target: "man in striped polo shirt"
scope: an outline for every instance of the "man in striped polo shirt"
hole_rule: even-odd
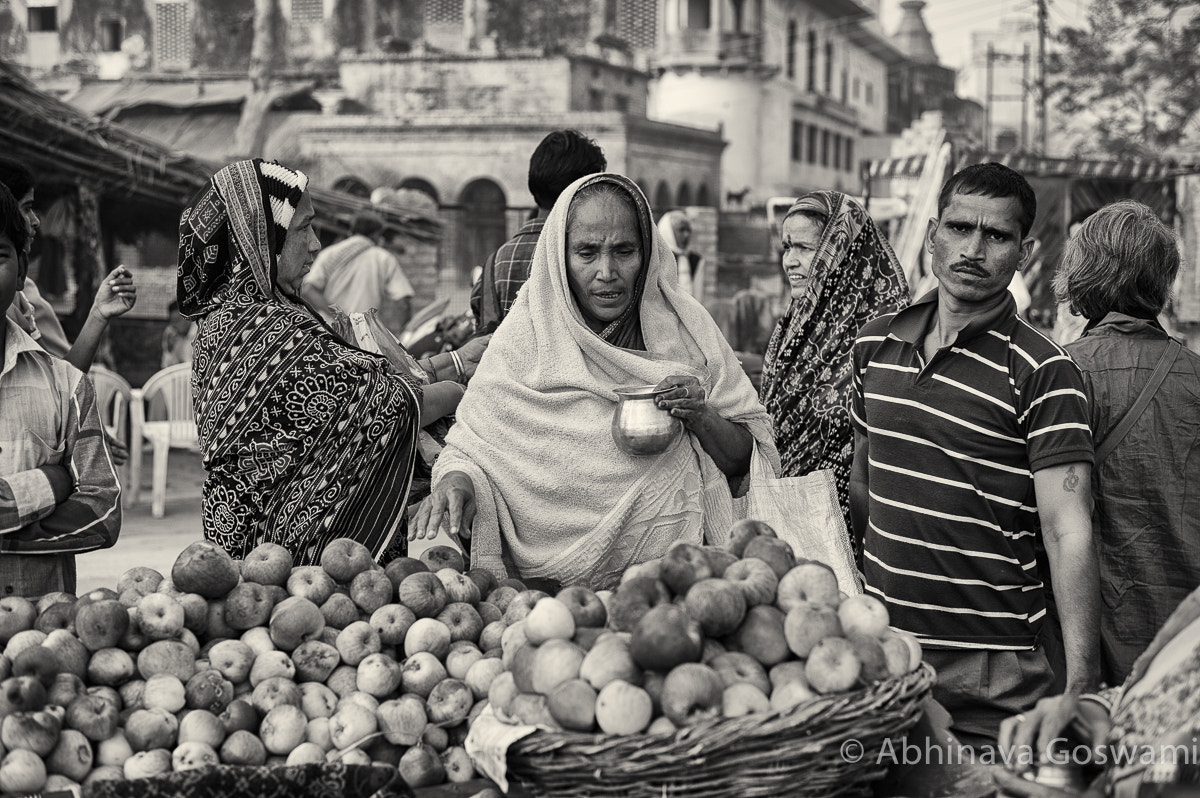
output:
[[[940,192],[937,218],[929,221],[926,244],[940,286],[907,309],[875,319],[863,328],[854,347],[856,446],[851,487],[852,516],[860,539],[867,590],[887,604],[894,627],[917,634],[939,676],[934,695],[954,716],[953,730],[965,744],[993,743],[1002,719],[1027,710],[1050,691],[1055,677],[1038,637],[1047,608],[1042,583],[1051,581],[1060,607],[1066,658],[1066,690],[1079,693],[1097,686],[1098,576],[1091,532],[1090,474],[1093,452],[1084,386],[1079,370],[1062,349],[1018,317],[1008,284],[1029,257],[1036,198],[1022,175],[993,162],[969,167],[952,176]]]

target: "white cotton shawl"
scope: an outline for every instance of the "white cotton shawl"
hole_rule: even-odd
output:
[[[729,482],[691,434],[682,436],[675,446],[657,458],[624,455],[613,442],[610,425],[617,402],[614,388],[658,383],[672,374],[698,377],[712,406],[723,418],[744,425],[753,435],[758,454],[779,471],[768,415],[719,329],[702,305],[678,289],[674,254],[653,228],[639,318],[647,352],[617,348],[589,329],[570,290],[566,272],[566,215],[575,193],[585,184],[603,179],[621,185],[648,218],[649,206],[634,184],[619,175],[582,178],[565,190],[547,219],[535,253],[530,279],[493,337],[457,413],[457,418],[434,470],[434,483],[449,471],[465,471],[475,486],[477,512],[472,529],[472,566],[527,577],[551,577],[563,583],[613,588],[626,567],[661,555],[676,539],[721,541],[735,517]]]

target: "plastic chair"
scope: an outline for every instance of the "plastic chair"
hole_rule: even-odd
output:
[[[131,503],[138,503],[140,488],[142,452],[144,441],[153,443],[152,516],[160,519],[164,514],[168,456],[171,447],[196,449],[198,445],[198,433],[193,414],[190,363],[183,363],[165,368],[151,376],[141,389],[132,390],[131,416],[132,420],[131,443]],[[164,400],[167,416],[166,421],[146,421],[146,410],[151,400],[160,393]]]
[[[129,445],[129,428],[127,412],[132,402],[132,387],[122,376],[100,365],[94,365],[89,372],[95,392],[97,411],[108,435]],[[125,478],[124,483],[128,483],[129,463],[119,469]],[[129,492],[125,490],[125,502],[129,502]]]

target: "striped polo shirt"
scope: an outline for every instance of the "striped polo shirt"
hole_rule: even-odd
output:
[[[853,425],[869,436],[869,525],[865,536],[864,571],[868,590],[887,604],[894,627],[914,633],[929,647],[1005,649],[1032,649],[1046,608],[1035,550],[1040,530],[1033,479],[1034,471],[1064,463],[1093,461],[1093,449],[1082,375],[1065,351],[1018,317],[1011,295],[998,309],[974,320],[926,363],[921,344],[937,318],[936,290],[905,310],[875,319],[863,327],[854,347]]]

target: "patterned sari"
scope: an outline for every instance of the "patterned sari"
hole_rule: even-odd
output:
[[[761,396],[771,416],[785,477],[801,476],[823,469],[833,469],[840,504],[850,530],[848,487],[853,454],[853,433],[848,414],[852,389],[851,349],[862,325],[874,317],[908,306],[908,292],[902,269],[890,246],[860,203],[835,191],[816,191],[799,198],[784,218],[805,210],[818,212],[828,219],[813,260],[810,283],[806,295],[792,301],[770,339],[764,361]]]
[[[308,179],[277,164],[255,160],[236,163],[221,170],[181,217],[178,292],[181,313],[198,321],[192,382],[196,417],[206,473],[203,495],[204,536],[239,558],[266,540],[287,547],[298,564],[314,564],[329,541],[344,536],[363,542],[381,562],[401,554],[405,548],[404,509],[415,460],[421,394],[414,383],[390,372],[386,360],[344,343],[299,299],[283,293],[276,285],[277,261],[291,214],[279,210],[298,201]]]

